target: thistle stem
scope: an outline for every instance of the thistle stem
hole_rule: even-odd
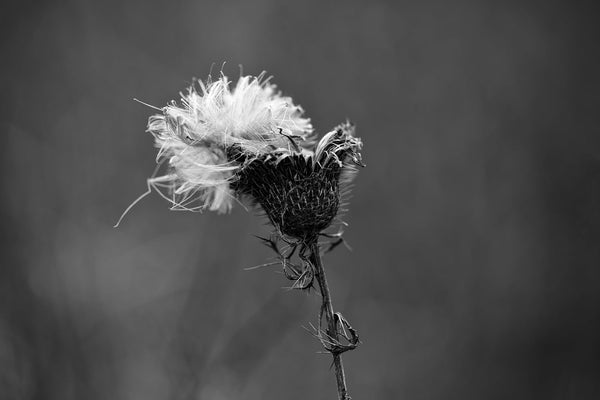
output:
[[[320,254],[319,249],[318,241],[314,241],[310,246],[310,259],[315,269],[315,273],[319,286],[322,298],[322,307],[327,323],[327,335],[337,342],[339,338],[330,292]],[[336,379],[337,383],[337,388],[339,400],[349,400],[350,398],[347,391],[345,375],[342,361],[340,353],[332,353]]]

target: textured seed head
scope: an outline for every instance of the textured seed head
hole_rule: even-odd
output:
[[[311,241],[322,231],[330,226],[338,213],[340,202],[340,188],[348,182],[353,171],[352,162],[360,163],[360,139],[352,137],[353,126],[345,123],[328,134],[319,142],[314,153],[291,152],[283,150],[265,154],[255,155],[245,152],[240,146],[231,146],[228,151],[228,157],[231,161],[240,163],[241,166],[231,184],[232,188],[240,194],[248,196],[262,207],[271,222],[283,235],[304,241]]]

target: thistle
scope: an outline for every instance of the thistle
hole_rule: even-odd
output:
[[[207,209],[222,213],[230,211],[234,200],[246,200],[263,210],[274,229],[272,237],[260,239],[276,252],[286,277],[293,281],[292,288],[306,290],[313,288],[315,279],[323,299],[318,322],[313,332],[333,358],[339,398],[349,400],[340,353],[356,348],[359,336],[340,313],[334,313],[329,290],[320,254],[324,245],[329,251],[342,242],[342,232],[327,233],[328,228],[337,223],[341,203],[358,166],[362,166],[360,151],[363,143],[355,135],[354,126],[348,122],[340,124],[316,142],[310,119],[303,117],[303,109],[288,97],[283,96],[263,73],[256,77],[241,76],[232,90],[228,79],[223,73],[217,81],[198,82],[182,94],[180,103],[172,102],[148,119],[148,132],[154,136],[159,167],[166,164],[166,174],[148,178],[149,191],[154,189],[170,202],[173,210],[201,211]],[[335,239],[320,245],[319,237]],[[300,262],[291,262],[296,253]]]

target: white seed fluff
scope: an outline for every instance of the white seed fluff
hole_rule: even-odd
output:
[[[168,172],[160,176],[154,176],[148,180],[149,189],[153,188],[172,203],[172,209],[181,210],[200,211],[207,208],[222,213],[231,209],[234,198],[229,182],[238,167],[227,160],[226,149],[232,145],[239,145],[250,153],[259,154],[291,146],[291,137],[304,140],[308,139],[313,131],[310,119],[302,117],[304,109],[293,103],[292,99],[281,95],[263,74],[256,76],[241,76],[234,88],[230,89],[230,82],[224,74],[216,81],[198,82],[199,90],[193,87],[181,95],[180,104],[173,102],[162,109],[162,113],[149,117],[147,132],[153,134],[158,151],[157,162],[168,166]]]

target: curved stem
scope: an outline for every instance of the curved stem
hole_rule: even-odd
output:
[[[322,307],[327,323],[327,333],[333,340],[338,341],[339,337],[335,319],[331,296],[326,277],[319,250],[318,241],[314,241],[310,246],[310,256],[311,262],[315,268],[315,275],[317,279],[322,297]],[[341,354],[336,353],[332,353],[338,392],[339,400],[349,400],[350,398],[347,391],[345,375],[341,357]]]

